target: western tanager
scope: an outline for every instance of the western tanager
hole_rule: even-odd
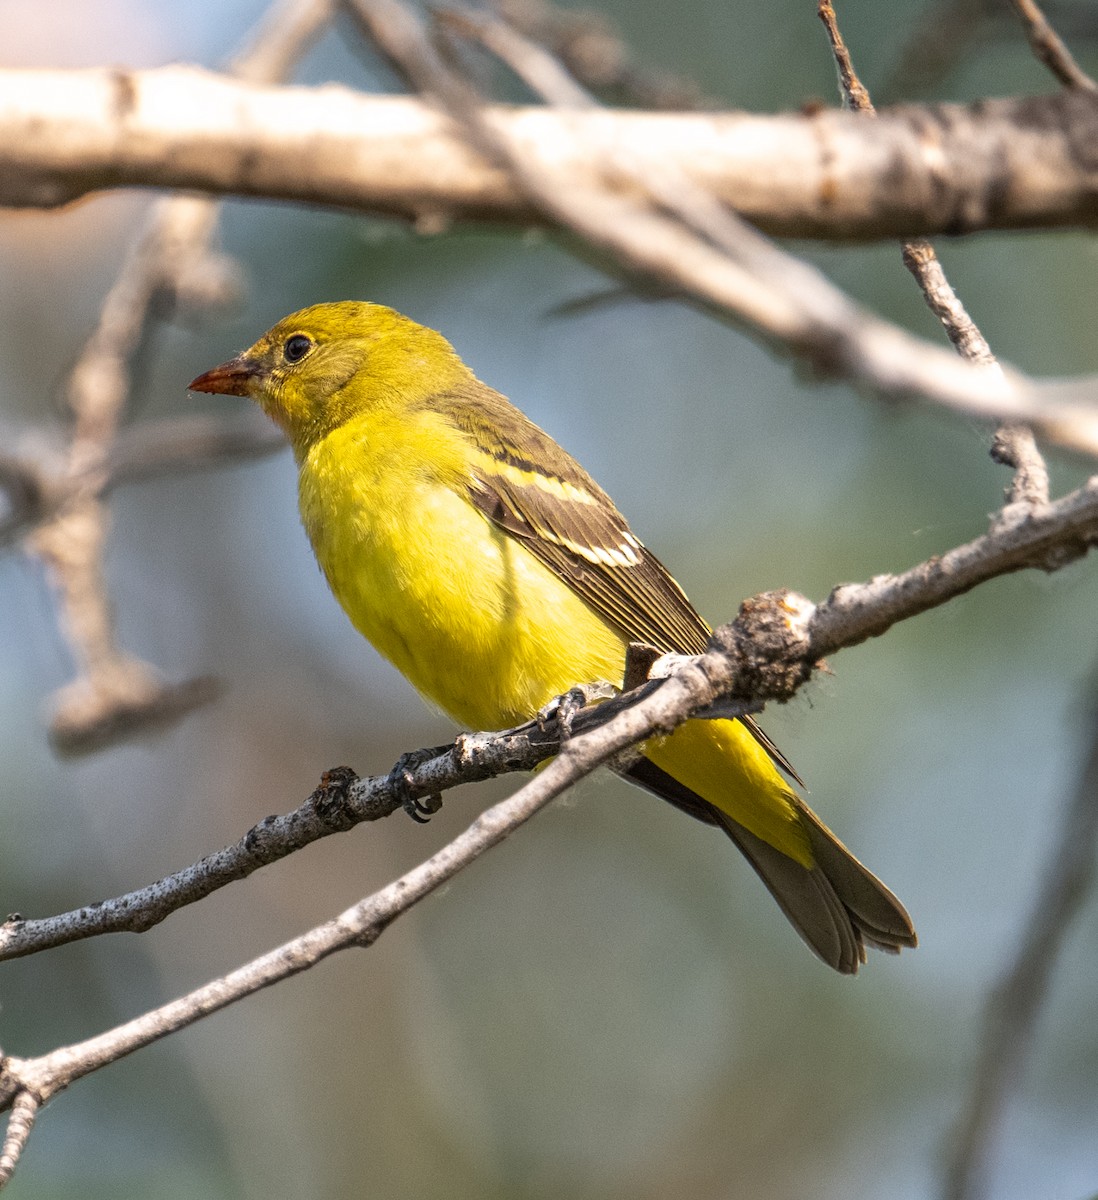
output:
[[[382,305],[349,301],[309,307],[282,320],[245,352],[193,380],[193,390],[251,397],[287,434],[299,467],[300,515],[328,584],[358,630],[428,698],[469,729],[498,729],[521,723],[579,683],[622,680],[626,648],[633,641],[688,655],[705,650],[709,629],[664,567],[637,539],[609,497],[556,442],[472,373],[443,336]],[[701,820],[721,827],[744,853],[797,931],[822,960],[840,972],[855,973],[869,944],[893,952],[917,942],[903,904],[825,828],[778,771],[789,766],[752,719],[689,721],[669,736],[650,740],[626,776]]]

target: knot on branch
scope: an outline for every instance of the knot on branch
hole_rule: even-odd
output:
[[[781,589],[756,595],[743,602],[736,620],[713,631],[709,648],[720,651],[729,661],[732,677],[731,695],[738,699],[787,701],[810,676],[816,665],[811,656],[809,625],[816,608],[805,596],[787,589]]]
[[[350,767],[340,766],[324,771],[318,786],[311,795],[308,802],[326,827],[341,830],[351,828],[356,822],[350,789],[360,780],[358,774]]]

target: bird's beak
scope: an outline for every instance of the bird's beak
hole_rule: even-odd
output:
[[[251,384],[262,375],[262,370],[256,362],[241,355],[215,367],[197,377],[188,386],[188,390],[209,393],[239,396],[249,396],[252,392]]]

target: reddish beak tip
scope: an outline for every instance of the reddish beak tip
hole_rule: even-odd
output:
[[[188,386],[188,390],[207,393],[240,396],[250,396],[250,385],[258,374],[255,364],[238,357],[217,366],[195,378]]]

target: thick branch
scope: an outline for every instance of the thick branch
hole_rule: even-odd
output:
[[[881,319],[854,302],[816,269],[779,248],[669,161],[658,163],[627,146],[606,146],[600,174],[566,173],[537,147],[528,144],[480,98],[468,80],[443,61],[416,12],[401,0],[345,0],[348,9],[413,83],[446,110],[482,154],[499,165],[530,200],[551,219],[607,253],[620,267],[724,310],[812,364],[818,373],[864,385],[888,400],[916,397],[971,416],[1028,423],[1047,440],[1092,456],[1098,455],[1098,406],[1078,403],[1094,393],[1093,380],[1068,383],[1069,404],[1059,398],[1060,387],[1034,383],[1015,372],[973,366]]]
[[[1051,96],[883,110],[874,125],[840,111],[774,116],[614,111],[562,113],[539,108],[492,108],[489,117],[556,171],[596,175],[608,154],[674,166],[770,234],[801,237],[870,239],[1010,228],[1098,225],[1098,96],[1077,91]],[[253,195],[421,218],[539,220],[538,211],[503,172],[472,151],[444,116],[419,99],[363,95],[341,87],[261,87],[188,66],[141,71],[77,70],[0,70],[0,204],[43,208],[64,204],[95,190],[118,187],[190,188],[215,194]]]

